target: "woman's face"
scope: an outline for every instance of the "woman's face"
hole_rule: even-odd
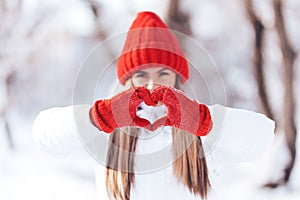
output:
[[[161,67],[151,67],[136,72],[132,75],[131,79],[133,86],[137,87],[139,86],[143,86],[150,90],[150,91],[154,89],[159,86],[163,85],[164,86],[175,87],[176,81],[176,73],[170,69],[169,68]]]

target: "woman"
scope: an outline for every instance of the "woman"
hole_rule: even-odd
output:
[[[105,199],[109,197],[113,199],[208,199],[213,198],[211,188],[214,188],[215,170],[224,163],[231,163],[255,160],[272,143],[274,127],[274,122],[263,115],[249,111],[234,109],[218,105],[208,106],[201,104],[188,98],[180,91],[181,87],[189,78],[189,72],[188,63],[182,51],[176,38],[160,18],[152,12],[140,12],[132,24],[126,39],[122,54],[119,58],[117,65],[118,79],[122,85],[127,85],[128,89],[109,99],[101,99],[96,101],[93,106],[85,105],[77,106],[75,110],[76,116],[81,125],[87,127],[86,132],[94,132],[109,136],[109,144],[106,150],[105,167],[98,165],[96,172],[99,199]],[[51,109],[41,112],[35,121],[33,128],[33,135],[40,148],[59,150],[69,141],[79,144],[74,121],[72,117],[73,107]],[[249,141],[256,141],[259,137],[259,141],[249,145]],[[152,155],[148,157],[144,155]]]

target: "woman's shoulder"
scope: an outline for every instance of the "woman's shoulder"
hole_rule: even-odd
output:
[[[213,127],[211,131],[204,139],[204,146],[207,153],[212,155],[217,162],[221,163],[225,163],[244,162],[256,160],[271,146],[274,136],[275,122],[264,115],[253,111],[228,107],[217,104],[218,105],[209,106],[211,113],[213,123]]]
[[[89,111],[91,106],[87,104],[81,105],[75,105],[63,107],[55,107],[44,110],[39,113],[36,118],[33,124],[32,129],[32,135],[33,139],[37,145],[40,150],[47,153],[64,154],[72,152],[74,150],[81,150],[86,151],[89,144],[93,145],[90,141],[94,141],[96,136],[101,135],[105,135],[94,126],[91,124],[89,116]]]
[[[211,113],[212,117],[215,121],[218,120],[217,122],[223,122],[230,121],[234,126],[238,127],[240,122],[244,121],[246,118],[248,124],[252,122],[259,122],[260,125],[265,125],[270,127],[273,128],[275,127],[275,121],[271,119],[261,113],[249,110],[224,106],[219,104],[214,104],[216,105],[208,105],[208,107]]]

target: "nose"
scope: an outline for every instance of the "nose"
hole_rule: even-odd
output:
[[[151,78],[147,84],[146,88],[151,91],[155,88],[153,88],[154,86],[154,84],[152,79]]]
[[[160,84],[153,81],[153,79],[150,79],[146,85],[146,88],[151,91],[158,87]]]

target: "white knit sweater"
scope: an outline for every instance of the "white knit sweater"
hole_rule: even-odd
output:
[[[202,137],[207,163],[209,170],[209,177],[212,185],[212,189],[208,196],[208,200],[217,199],[214,189],[214,185],[219,167],[227,163],[235,163],[253,161],[258,158],[271,146],[274,135],[275,122],[261,114],[250,111],[230,108],[219,105],[209,106],[213,123],[213,129],[207,136]],[[95,166],[97,187],[99,200],[109,199],[106,191],[105,180],[105,173],[106,167],[102,164],[105,160],[109,134],[100,131],[91,124],[88,113],[91,105],[78,105],[59,108],[54,108],[42,111],[37,117],[33,126],[33,137],[38,147],[41,151],[58,154],[58,155],[71,154],[75,149],[89,152],[92,157],[99,161]],[[172,163],[173,159],[172,154],[172,136],[170,127],[162,127],[154,132],[149,132],[143,129],[139,129],[139,137],[136,148],[135,167],[135,185],[131,190],[131,199],[144,200],[151,199],[182,199],[189,200],[202,198],[191,193],[182,183],[178,182],[173,174]],[[138,115],[151,121],[166,113],[164,106],[152,107],[148,107],[142,104],[142,109],[138,111]]]

